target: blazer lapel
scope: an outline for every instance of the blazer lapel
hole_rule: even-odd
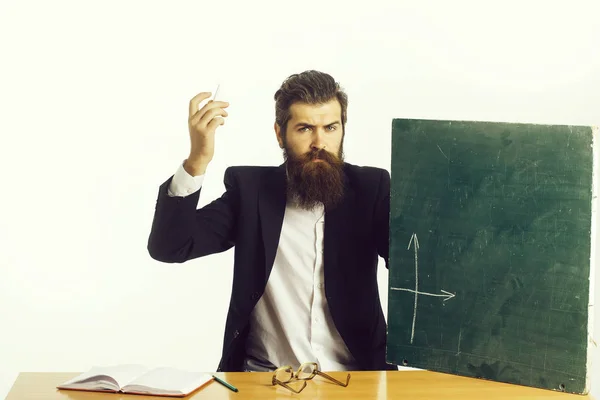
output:
[[[354,223],[353,215],[356,211],[356,194],[346,173],[344,177],[345,191],[344,196],[340,203],[333,209],[326,209],[325,212],[323,255],[325,280],[326,285],[337,277],[342,276],[338,273],[339,265],[339,251],[343,251],[345,244],[342,239],[347,236],[347,232],[351,229],[350,225]]]
[[[274,262],[281,232],[284,217],[286,202],[286,176],[285,163],[264,175],[261,182],[261,188],[258,201],[259,209],[259,215],[265,254],[265,282],[267,281]]]

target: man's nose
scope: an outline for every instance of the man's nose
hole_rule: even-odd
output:
[[[311,149],[316,150],[320,150],[324,149],[325,145],[323,142],[322,138],[322,134],[318,133],[315,133],[311,146]]]

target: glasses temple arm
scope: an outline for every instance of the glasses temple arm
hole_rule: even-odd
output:
[[[340,385],[345,387],[349,385],[348,384],[350,379],[350,374],[347,375],[346,383],[345,384],[330,376],[320,371],[315,371],[316,373],[317,374],[326,378]]]

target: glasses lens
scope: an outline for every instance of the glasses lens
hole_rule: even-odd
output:
[[[291,368],[280,368],[275,371],[275,378],[280,381],[284,383],[288,382],[292,380],[293,373]]]
[[[313,377],[314,376],[317,365],[314,363],[309,363],[301,365],[300,369],[298,373],[298,379],[309,379]]]

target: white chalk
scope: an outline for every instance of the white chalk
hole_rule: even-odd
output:
[[[219,96],[219,90],[221,85],[217,83],[215,90],[211,92],[211,96],[207,99],[206,99],[199,103],[198,108],[198,110],[202,109],[208,102],[213,101],[220,101],[221,99]]]
[[[218,84],[210,99],[214,101],[217,101],[221,99],[218,97],[219,87],[220,89],[220,84]]]

